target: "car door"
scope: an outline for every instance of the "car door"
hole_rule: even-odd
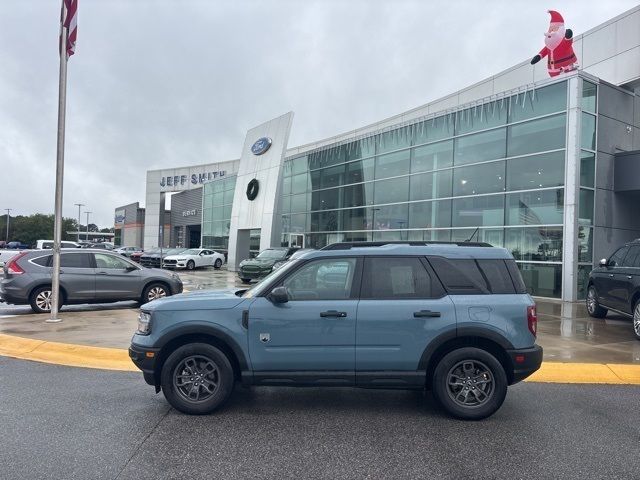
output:
[[[355,332],[360,274],[360,260],[354,257],[334,257],[310,260],[288,274],[277,286],[283,286],[287,289],[289,300],[285,303],[272,303],[267,296],[258,297],[250,307],[248,323],[249,349],[253,370],[257,376],[262,372],[268,377],[282,377],[296,383],[295,375],[290,372],[313,372],[318,378],[342,384],[353,385],[355,362]]]
[[[628,252],[622,262],[622,265],[616,269],[616,282],[620,284],[620,288],[616,290],[617,298],[615,299],[619,305],[619,310],[625,313],[632,314],[634,305],[631,304],[638,280],[638,268],[636,267],[640,262],[640,245],[630,245]]]
[[[95,273],[90,253],[73,253],[65,251],[61,252],[60,263],[60,283],[66,294],[68,301],[91,301],[95,295]]]
[[[93,255],[96,267],[95,272],[95,294],[96,300],[117,300],[138,299],[141,294],[142,287],[140,279],[140,269],[122,257],[114,254],[93,252]]]
[[[364,264],[363,281],[356,328],[356,381],[360,386],[397,376],[398,372],[416,372],[422,355],[426,347],[435,337],[448,330],[455,332],[456,321],[454,306],[425,259],[418,257],[366,257]],[[424,375],[415,381],[424,382]],[[407,376],[405,380],[411,384],[411,377]]]
[[[628,245],[620,248],[608,259],[607,264],[601,276],[594,280],[599,297],[602,304],[611,308],[620,310],[623,306],[625,285],[623,270],[622,266],[629,249]]]
[[[200,256],[200,266],[213,266],[215,259],[214,252],[213,252],[209,250],[202,250]]]

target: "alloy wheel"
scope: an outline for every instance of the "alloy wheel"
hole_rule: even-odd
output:
[[[637,337],[640,338],[640,302],[638,302],[635,307],[634,312],[633,321],[634,331]]]
[[[159,286],[154,286],[156,287],[151,288],[148,293],[147,296],[148,301],[150,301],[165,297],[166,296],[166,292],[164,288]]]
[[[217,366],[210,358],[200,355],[194,355],[185,358],[179,363],[174,372],[173,379],[173,385],[175,389],[182,397],[190,402],[198,403],[207,401],[218,390],[220,383],[220,373]]]
[[[47,311],[51,310],[52,292],[51,290],[42,290],[36,297],[35,302],[38,307],[39,308],[44,311]]]
[[[494,384],[495,382],[493,374],[489,368],[483,363],[477,360],[465,360],[457,363],[450,369],[447,375],[447,391],[450,398],[457,404],[463,407],[477,407],[486,403],[493,395],[495,389]]]
[[[587,305],[587,309],[590,314],[594,313],[597,306],[596,294],[595,289],[594,287],[590,287],[588,291],[586,303]]]

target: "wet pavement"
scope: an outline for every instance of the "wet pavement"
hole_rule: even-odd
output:
[[[538,343],[544,347],[544,360],[562,362],[640,364],[640,343],[633,335],[631,318],[611,313],[604,319],[596,319],[589,317],[583,304],[571,304],[538,299]],[[135,302],[120,302],[113,304],[65,306],[61,311],[62,322],[55,324],[44,323],[49,315],[32,313],[29,306],[13,306],[0,303],[0,333],[51,341],[107,347],[127,348],[135,328],[139,309]],[[191,272],[179,272],[186,291],[245,288],[234,273],[223,270],[204,269]]]

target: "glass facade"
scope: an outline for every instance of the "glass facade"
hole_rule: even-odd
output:
[[[230,223],[234,192],[236,183],[236,176],[228,176],[204,184],[203,188],[202,227],[201,231],[202,239],[201,244],[203,248],[211,248],[223,252],[227,252],[228,248]]]
[[[336,241],[399,240],[483,241],[508,248],[517,260],[530,292],[535,295],[557,297],[561,296],[566,125],[567,121],[567,81],[562,81],[538,89],[422,121],[345,144],[332,146],[300,156],[285,159],[282,195],[282,244],[287,245],[290,234],[304,234],[306,247],[319,248]],[[586,192],[593,187],[594,160],[589,156],[591,144],[583,138],[582,183],[580,218],[585,237],[583,259],[589,255],[593,212],[593,196]],[[582,124],[583,137],[591,132],[592,124],[586,119]],[[593,92],[583,100],[593,103]],[[591,209],[582,205],[591,201]]]

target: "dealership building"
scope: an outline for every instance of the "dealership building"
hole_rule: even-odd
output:
[[[512,251],[531,295],[574,301],[584,297],[585,281],[594,263],[625,242],[640,236],[640,6],[573,39],[580,70],[549,78],[545,61],[532,66],[526,61],[460,91],[398,115],[346,133],[301,146],[287,145],[294,113],[288,113],[248,130],[239,159],[194,166],[148,171],[145,209],[135,204],[116,208],[116,236],[124,244],[210,247],[227,252],[230,271],[254,251],[274,246],[295,245],[317,249],[336,241],[483,241]],[[172,192],[171,209],[165,209],[165,197]]]

